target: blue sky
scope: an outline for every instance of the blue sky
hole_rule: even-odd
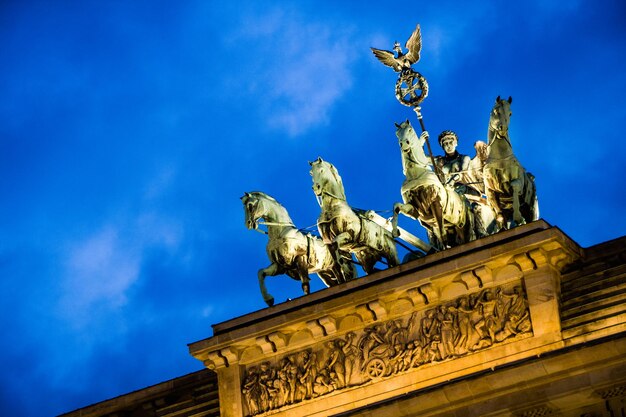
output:
[[[262,190],[280,200],[300,228],[314,224],[319,213],[306,163],[320,156],[338,166],[350,204],[359,208],[389,210],[401,197],[402,169],[393,123],[415,116],[394,99],[395,74],[372,57],[369,47],[391,49],[395,40],[405,41],[419,21],[423,37],[422,59],[415,68],[428,78],[431,93],[423,104],[424,120],[433,137],[446,128],[458,132],[461,152],[473,155],[472,143],[486,138],[489,111],[496,96],[513,96],[511,138],[517,157],[536,177],[542,219],[559,227],[581,245],[588,246],[626,234],[625,210],[626,146],[622,131],[626,125],[626,3],[619,1],[536,1],[522,2],[413,2],[410,7],[347,1],[249,2],[62,1],[57,2],[5,1],[0,6],[0,266],[3,293],[0,304],[0,414],[15,416],[55,415],[200,369],[202,365],[188,355],[186,344],[211,336],[210,325],[265,307],[257,287],[256,270],[267,265],[264,236],[245,229],[239,197],[246,191]],[[283,276],[268,280],[269,289],[279,301],[300,296],[299,284]],[[419,224],[405,221],[402,226],[423,237]],[[315,277],[313,289],[323,288]]]

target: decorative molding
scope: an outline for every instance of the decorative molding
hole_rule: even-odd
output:
[[[554,415],[556,411],[547,406],[539,406],[516,414],[517,417],[541,417],[543,416]]]
[[[376,320],[377,319],[375,313],[371,310],[367,304],[356,305],[356,312],[361,318],[364,323],[370,323]]]
[[[228,366],[233,365],[239,362],[238,351],[233,348],[228,347],[230,348],[225,348],[220,351],[221,356],[226,359],[227,365]]]
[[[480,280],[480,288],[486,287],[490,287],[493,283],[493,274],[491,269],[487,266],[482,266],[477,268],[472,271],[475,276]]]
[[[277,351],[287,346],[287,336],[281,332],[276,331],[267,335],[267,340],[273,344],[275,350],[273,351]]]
[[[470,271],[466,271],[460,274],[459,279],[461,281],[465,284],[469,291],[476,291],[482,287],[482,283],[479,277],[476,274],[474,269]]]
[[[306,326],[311,332],[314,338],[320,338],[326,336],[326,331],[324,327],[320,324],[318,320],[311,320],[306,322]]]
[[[601,391],[597,391],[597,393],[601,398],[606,400],[607,399],[618,397],[626,396],[626,385],[620,385],[622,386],[617,386],[607,389]]]
[[[267,355],[272,353],[276,350],[274,345],[270,340],[269,341],[267,336],[261,336],[256,338],[256,343],[261,349],[263,353]]]
[[[328,339],[314,347],[277,357],[273,360],[246,367],[241,388],[247,415],[257,415],[331,393],[412,371],[430,363],[451,360],[483,350],[507,340],[532,335],[532,327],[526,295],[519,284],[487,289],[458,297],[454,300],[423,311],[415,311],[408,317],[378,322],[358,332],[350,332],[341,337]],[[326,336],[336,332],[336,322],[328,315],[320,319],[307,322],[307,326],[318,336]],[[381,302],[375,301],[362,306],[377,316],[388,314]]]
[[[525,272],[527,271],[531,271],[537,268],[537,266],[535,262],[529,253],[525,252],[514,256],[514,262],[519,266],[520,270]]]
[[[226,358],[218,351],[212,351],[214,352],[209,352],[207,355],[208,359],[204,362],[208,362],[207,368],[212,369],[228,366],[228,362]]]
[[[427,304],[436,303],[439,299],[439,295],[431,283],[426,283],[428,284],[421,285],[418,289],[419,292],[423,295],[426,300],[425,304]]]
[[[407,295],[411,300],[413,304],[414,308],[415,307],[427,304],[428,300],[427,299],[422,292],[420,292],[418,288],[412,288],[408,290],[407,291]]]
[[[376,320],[384,320],[387,316],[387,310],[384,304],[379,300],[375,300],[368,303],[367,304],[369,309],[374,313]]]
[[[335,319],[331,316],[327,315],[322,317],[318,320],[319,324],[324,328],[326,335],[332,335],[336,333],[337,331],[337,323]]]

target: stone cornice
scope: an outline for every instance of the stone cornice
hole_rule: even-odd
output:
[[[419,309],[441,302],[449,301],[459,295],[520,279],[525,272],[545,267],[557,270],[581,256],[581,249],[557,228],[550,226],[543,221],[539,221],[438,253],[328,289],[212,326],[216,336],[189,345],[190,353],[210,367],[219,367],[238,362],[242,351],[255,345],[265,354],[284,352],[302,347],[296,334],[306,331],[315,340],[348,332],[352,327],[341,326],[349,315],[363,327],[370,323],[400,316],[408,309]]]

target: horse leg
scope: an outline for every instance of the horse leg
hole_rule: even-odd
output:
[[[525,196],[523,200],[527,202],[529,209],[529,214],[526,221],[534,221],[539,219],[539,210],[538,201],[536,193],[536,186],[534,177],[530,172],[526,172],[524,177],[525,179]]]
[[[486,189],[486,192],[488,204],[495,212],[495,218],[497,229],[503,229],[505,225],[505,221],[504,216],[500,207],[498,203],[495,191],[491,189]]]
[[[503,228],[505,224],[505,220],[497,199],[495,189],[498,183],[495,170],[490,170],[485,167],[483,173],[484,171],[484,187],[488,205],[494,210],[496,226],[498,230]]]
[[[397,249],[395,245],[395,241],[387,235],[385,235],[385,247],[386,245],[384,257],[386,258],[389,267],[394,267],[400,264],[400,261],[397,253]]]
[[[392,227],[392,235],[395,239],[401,235],[398,229],[398,218],[399,214],[403,214],[408,217],[415,219],[416,218],[414,214],[415,209],[411,204],[396,203],[393,208]]]
[[[338,284],[343,282],[340,276],[338,275],[336,270],[337,268],[333,266],[333,271],[318,271],[317,274],[320,279],[324,284],[326,287],[330,287]]]
[[[433,215],[435,219],[436,225],[433,230],[437,229],[434,234],[439,238],[440,245],[440,249],[442,250],[446,249],[446,236],[443,224],[444,223],[443,214],[443,208],[440,202],[438,201],[431,205]]]
[[[474,219],[474,223],[475,237],[477,238],[481,238],[489,235],[488,230],[487,232],[488,227],[484,217],[486,213],[483,212],[481,204],[476,203],[471,204],[471,210],[473,214]]]
[[[308,275],[308,273],[306,276],[304,275],[303,274],[301,280],[302,284],[302,288],[305,295],[311,294],[310,293],[310,279]]]
[[[513,209],[513,219],[516,225],[522,225],[526,223],[524,218],[521,214],[520,209],[520,197],[522,192],[523,184],[523,179],[521,176],[510,182],[512,190],[512,194],[513,202],[512,201]]]
[[[329,245],[324,244],[320,247],[317,247],[315,257],[318,258],[323,257],[323,262],[315,271],[327,288],[338,284],[344,282],[343,271],[341,270],[341,266],[339,262],[334,256],[334,251],[329,250]],[[318,252],[323,251],[323,255]]]
[[[294,279],[295,278],[301,282],[302,289],[305,295],[308,295],[310,292],[310,283],[309,285],[310,280],[307,261],[305,256],[297,256],[294,263],[295,269]]]
[[[265,276],[274,276],[280,274],[280,269],[278,264],[272,263],[266,268],[258,270],[258,277],[260,289],[264,300],[270,307],[274,305],[274,297],[269,294],[266,287],[265,282]]]
[[[366,249],[356,253],[355,255],[357,259],[360,263],[362,267],[366,274],[369,274],[375,271],[375,265],[377,261],[377,257],[370,249]]]
[[[336,236],[332,244],[335,252],[335,259],[339,259],[341,255],[341,251],[343,247],[345,247],[347,243],[351,241],[351,236],[349,232],[342,232]]]
[[[339,256],[339,258],[334,258],[329,266],[322,271],[318,272],[318,274],[327,287],[338,284],[347,282],[353,278],[353,276],[350,271],[351,263],[343,258],[344,257]],[[336,256],[334,250],[330,256]]]
[[[402,203],[396,203],[393,208],[392,227],[392,236],[395,238],[399,237],[400,233],[398,230],[398,217],[401,211],[401,209]]]
[[[474,209],[474,213],[476,230],[478,231],[477,238],[481,237],[485,237],[498,232],[498,226],[496,222],[496,215],[494,210],[488,205],[476,204]]]
[[[339,265],[341,274],[343,278],[343,282],[350,281],[357,278],[357,272],[352,261],[351,255],[348,251],[344,256],[340,255],[340,257],[337,261]]]
[[[465,228],[464,235],[465,241],[462,243],[466,243],[477,239],[476,226],[476,218],[474,215],[474,213],[469,205],[465,205],[465,219],[464,230]]]
[[[441,250],[437,235],[434,232],[434,227],[433,229],[429,228],[426,228],[427,236],[432,249],[436,252],[440,250]]]
[[[536,195],[536,191],[533,184],[533,190],[532,203],[533,207],[532,214],[532,220],[538,220],[540,216],[538,201],[538,199]]]

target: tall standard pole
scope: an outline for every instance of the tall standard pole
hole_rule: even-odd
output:
[[[399,74],[395,90],[397,100],[402,104],[413,109],[417,116],[422,132],[426,131],[425,126],[421,112],[421,104],[428,95],[428,84],[425,78],[418,72],[409,67],[402,70]],[[440,168],[436,165],[428,136],[426,139],[426,145],[433,169],[442,184],[445,184],[445,180]]]

